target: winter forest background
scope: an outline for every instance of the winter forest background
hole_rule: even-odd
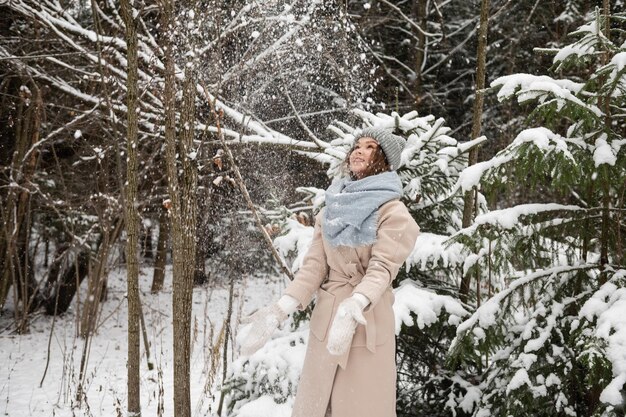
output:
[[[625,1],[453,0],[178,0],[0,0],[0,412],[9,416],[289,416],[307,338],[307,312],[294,316],[268,345],[250,357],[239,356],[236,340],[241,316],[276,299],[299,264],[312,236],[312,217],[324,203],[324,190],[337,175],[356,131],[367,126],[389,127],[408,140],[399,172],[405,186],[403,199],[423,231],[395,284],[399,416],[626,416],[626,23]]]

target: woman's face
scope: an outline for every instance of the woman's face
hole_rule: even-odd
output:
[[[353,175],[358,179],[362,179],[373,160],[375,153],[379,146],[375,139],[368,137],[363,137],[356,142],[349,158],[349,168]]]

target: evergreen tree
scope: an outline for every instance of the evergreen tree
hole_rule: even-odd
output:
[[[553,416],[585,416],[624,415],[623,385],[626,380],[626,329],[622,316],[625,301],[626,265],[623,248],[626,177],[625,117],[626,113],[626,14],[596,10],[589,21],[572,33],[573,42],[560,48],[540,51],[555,53],[552,71],[564,78],[518,74],[502,77],[492,82],[500,100],[517,98],[518,103],[532,105],[529,122],[535,126],[522,131],[511,144],[492,159],[469,168],[461,174],[460,183],[465,189],[479,183],[489,193],[501,193],[522,181],[529,187],[550,183],[550,193],[535,204],[524,204],[497,210],[478,216],[473,226],[460,231],[452,238],[473,255],[465,266],[478,272],[484,289],[499,292],[480,305],[472,316],[459,326],[450,357],[453,368],[480,375],[479,379],[455,405],[475,416],[514,415]]]

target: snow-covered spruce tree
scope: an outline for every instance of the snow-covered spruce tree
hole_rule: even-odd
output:
[[[518,102],[532,106],[529,122],[536,126],[522,131],[511,144],[492,159],[467,169],[461,176],[460,184],[466,189],[479,182],[485,191],[502,192],[509,184],[523,182],[529,187],[539,184],[550,184],[549,193],[539,202],[495,210],[477,217],[473,226],[459,232],[453,239],[474,252],[464,267],[480,269],[484,290],[497,292],[460,325],[451,352],[451,362],[465,370],[476,367],[482,376],[456,407],[475,416],[599,416],[624,415],[624,384],[626,380],[626,324],[624,320],[626,301],[626,261],[623,248],[626,181],[626,50],[625,13],[612,14],[596,10],[589,21],[572,33],[573,43],[548,51],[555,53],[553,70],[560,78],[520,74],[501,77],[492,82],[500,100],[517,98]]]
[[[401,271],[394,284],[396,325],[398,337],[398,411],[403,415],[444,414],[448,396],[457,396],[450,389],[462,390],[452,383],[457,376],[444,370],[446,351],[462,318],[469,314],[456,298],[463,262],[460,244],[446,245],[445,241],[461,228],[462,195],[455,190],[459,175],[467,163],[467,150],[485,140],[481,138],[463,144],[448,135],[450,129],[444,125],[444,121],[431,115],[419,117],[415,111],[404,115],[373,114],[360,110],[354,110],[364,126],[388,127],[407,139],[407,147],[403,154],[399,174],[405,187],[403,199],[422,229],[415,249],[407,261],[407,268]],[[234,415],[245,415],[245,411],[257,404],[265,406],[268,400],[289,405],[295,393],[308,332],[306,328],[284,336],[279,336],[253,356],[235,361],[224,387],[228,395],[227,406]],[[306,194],[308,201],[294,209],[283,209],[283,234],[274,241],[282,255],[291,260],[292,270],[297,270],[311,241],[313,228],[304,221],[300,210],[307,208],[315,212],[324,204],[324,190],[312,187],[303,187],[299,190]],[[307,153],[312,157],[328,165],[327,175],[331,180],[342,175],[342,163],[354,140],[354,136],[360,129],[341,122],[336,122],[327,129],[336,138],[326,144],[322,153]]]

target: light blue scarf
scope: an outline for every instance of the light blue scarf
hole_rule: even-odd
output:
[[[342,179],[334,181],[326,191],[325,197],[326,207],[324,215],[323,236],[332,246],[346,246],[355,247],[373,244],[376,240],[378,213],[378,207],[391,200],[400,198],[402,194],[402,182],[395,171],[390,171],[356,180]]]

